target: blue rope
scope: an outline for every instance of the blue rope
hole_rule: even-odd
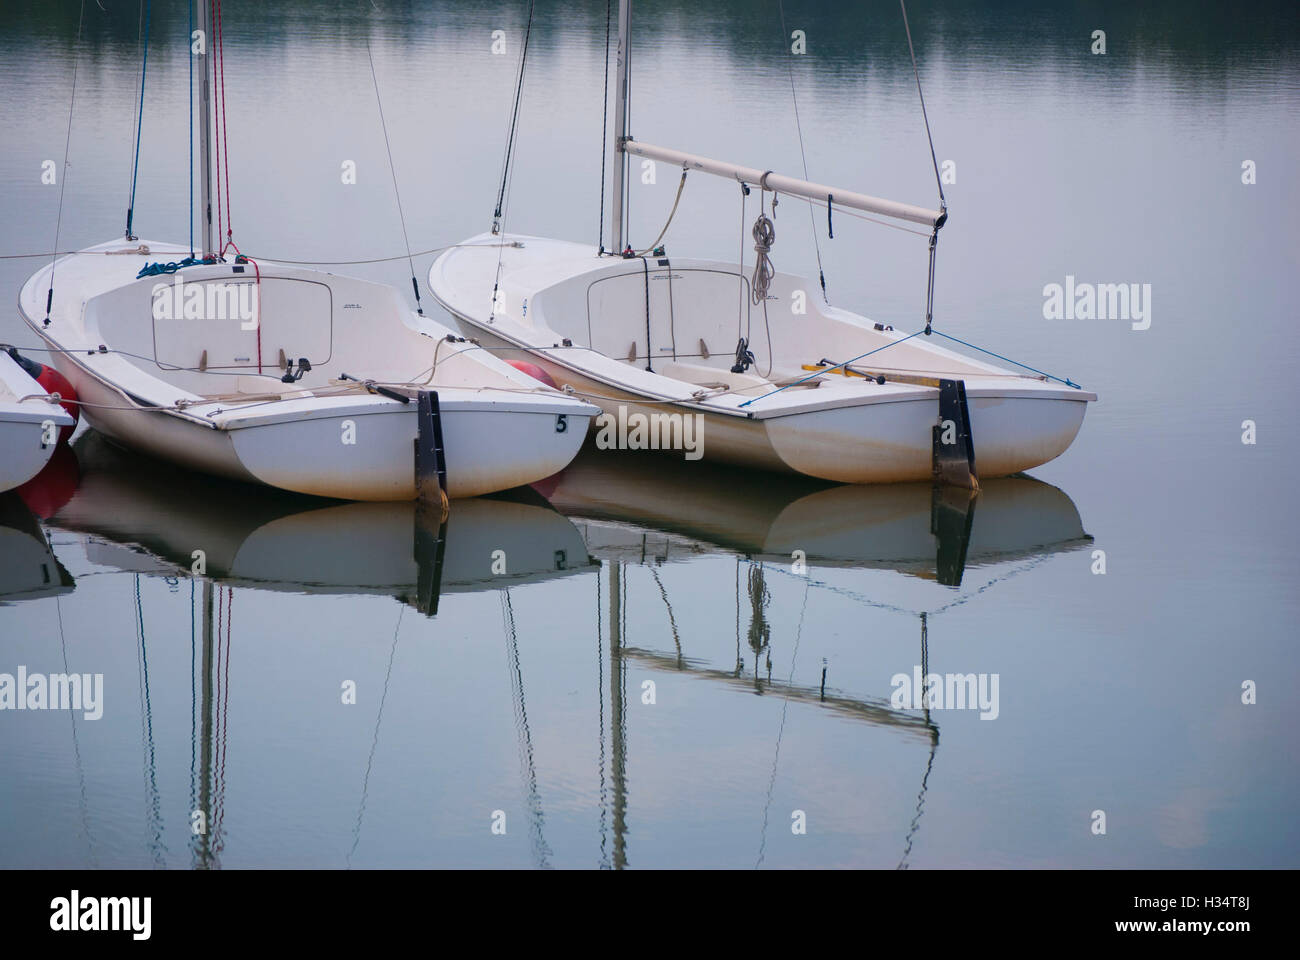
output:
[[[146,12],[143,47],[143,55],[139,109],[137,124],[137,141],[136,139],[130,201],[127,215],[126,234],[128,238],[132,238],[133,212],[138,173],[142,127],[145,82],[147,70],[147,58],[150,26],[151,20],[151,0],[146,5]]]
[[[173,274],[182,268],[214,261],[206,261],[192,257],[188,257],[179,261],[163,263],[159,262],[144,265],[138,273],[136,279],[141,279],[148,276],[167,275]]]
[[[742,408],[774,394],[850,364],[895,345],[902,343],[927,331],[922,330],[880,347],[847,361],[820,370],[810,375],[740,404]],[[930,332],[973,349],[1076,389],[1081,389],[1080,385],[1067,378],[1058,377],[962,340],[932,329]]]
[[[839,364],[822,369],[803,378],[792,382],[739,405],[742,408],[762,399],[789,388],[803,383],[839,368],[844,367],[852,363],[918,336],[925,331],[918,331],[914,333]]]
[[[1015,365],[1076,389],[1081,389],[1080,385],[1075,383],[1067,378],[1063,379],[980,347],[960,339],[943,333],[934,329],[932,332],[953,341],[1004,361]]]

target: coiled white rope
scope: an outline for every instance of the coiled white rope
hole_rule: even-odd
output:
[[[768,296],[771,281],[774,275],[774,269],[770,260],[769,253],[775,239],[775,230],[773,222],[761,211],[752,228],[752,234],[755,244],[756,262],[752,277],[751,290],[752,304],[757,305],[764,303]]]

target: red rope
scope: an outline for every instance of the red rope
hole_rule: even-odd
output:
[[[221,151],[220,126],[205,116],[203,122],[212,124],[214,142],[216,151],[217,173],[215,180],[217,198],[216,209],[218,221],[218,238],[222,237],[221,172]],[[215,97],[218,78],[218,63],[216,53],[216,12],[215,7],[209,7],[208,37],[207,41],[213,48],[212,64],[214,95]]]
[[[237,255],[253,265],[255,270],[257,293],[256,341],[258,373],[263,373],[261,330],[261,309],[260,268],[256,261],[243,256],[233,239],[233,231],[231,211],[229,165],[229,147],[226,92],[224,82],[224,20],[221,0],[214,0],[212,7],[214,22],[215,54],[214,59],[214,82],[217,88],[217,102],[220,112],[220,123],[215,125],[219,130],[217,164],[219,237],[220,233],[221,180],[224,169],[226,206],[225,217],[225,241],[221,248],[220,258],[224,259],[226,252],[233,247]]]

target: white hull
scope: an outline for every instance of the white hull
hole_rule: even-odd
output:
[[[737,291],[748,283],[735,267],[715,262],[660,258],[643,266],[641,259],[598,258],[590,247],[530,237],[505,238],[521,245],[498,247],[499,238],[479,237],[441,256],[431,268],[429,284],[440,304],[498,350],[518,351],[612,415],[699,414],[703,419],[702,459],[842,482],[869,483],[930,480],[932,473],[932,428],[938,421],[938,388],[906,381],[916,377],[960,379],[965,383],[978,473],[982,477],[1006,476],[1038,466],[1062,454],[1072,443],[1094,394],[982,363],[918,338],[909,341],[858,316],[806,300],[807,315],[792,316],[793,293],[811,288],[798,278],[776,275],[767,309],[747,307],[737,320]],[[804,370],[826,357],[836,364],[891,343],[899,344],[862,362],[862,366],[885,371],[887,383]],[[756,362],[749,373],[730,373],[737,333],[746,334]],[[502,306],[486,310],[500,255]],[[777,388],[803,377],[816,384]]]
[[[56,447],[60,428],[72,425],[73,420],[67,412],[50,400],[45,390],[34,380],[4,351],[0,351],[0,493],[22,485],[39,473],[48,462]]]
[[[447,492],[450,497],[470,497],[533,482],[561,469],[576,453],[595,408],[545,388],[482,351],[443,341],[449,329],[405,311],[393,290],[367,282],[272,264],[260,264],[258,325],[251,333],[237,318],[201,321],[159,320],[151,311],[156,285],[174,283],[173,276],[134,277],[144,262],[182,258],[189,250],[152,242],[143,256],[118,241],[60,260],[52,324],[42,324],[48,268],[34,275],[23,288],[19,307],[27,323],[51,346],[53,362],[77,390],[90,424],[127,446],[195,470],[313,495],[358,500],[408,500],[416,497],[414,446],[418,431],[415,400],[405,403],[338,379],[339,373],[372,380],[412,399],[419,388],[438,392],[447,465]],[[192,286],[249,284],[249,269],[222,263],[186,267],[177,274]],[[281,384],[280,351],[291,360],[312,353],[312,370],[294,384]]]

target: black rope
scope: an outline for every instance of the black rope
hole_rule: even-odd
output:
[[[936,226],[931,236],[929,244],[929,260],[927,292],[925,335],[929,336],[931,332],[933,310],[935,267],[937,243],[939,226]]]
[[[125,239],[130,240],[138,239],[132,234],[134,208],[139,166],[145,86],[147,71],[147,59],[151,18],[151,0],[144,11],[143,38],[143,54],[138,114],[136,126],[133,165],[129,203],[126,218]]]
[[[606,158],[606,150],[608,115],[609,46],[611,34],[611,16],[612,0],[607,0],[606,9],[606,28],[604,73],[603,78],[601,154],[599,173],[600,181],[600,215],[598,235],[598,254],[602,256],[605,252],[604,244],[603,223],[605,208],[605,180],[604,165]]]
[[[534,9],[534,0],[530,0],[525,36],[522,47],[511,121],[506,148],[500,187],[494,212],[493,235],[498,235],[507,186],[510,162],[515,138],[525,72],[527,55]]]
[[[381,126],[384,137],[387,154],[404,240],[418,315],[423,316],[419,287],[416,278],[406,224],[389,140],[378,83],[369,42],[367,38],[366,46],[372,80],[376,96]]]
[[[650,303],[649,292],[648,267],[648,260],[642,255],[645,295],[645,306],[647,341],[647,358],[646,370],[653,373],[652,362],[651,331]]]
[[[833,200],[833,194],[828,194],[827,199],[827,214],[828,236],[829,239],[833,239],[833,222],[832,218]]]
[[[737,324],[738,338],[744,339],[743,335],[751,332],[749,328],[745,323],[746,317],[744,271],[744,241],[746,217],[746,200],[750,193],[750,188],[742,179],[739,183],[742,198],[738,252],[738,276],[741,281],[738,291],[738,305]]]

